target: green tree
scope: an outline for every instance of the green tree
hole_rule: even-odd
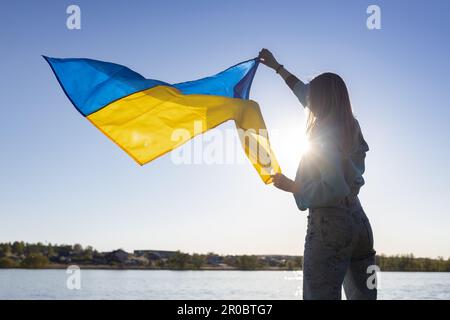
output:
[[[257,256],[251,255],[242,255],[244,256],[239,256],[237,260],[237,266],[239,269],[246,270],[255,270],[260,268],[260,264],[258,260]]]
[[[197,254],[193,254],[192,259],[191,257],[191,262],[194,269],[199,269],[204,265],[205,261],[205,257],[202,255]]]
[[[185,269],[190,261],[190,257],[189,254],[183,253],[179,251],[176,252],[176,253],[171,256],[168,260],[169,267],[171,268],[180,270]]]
[[[75,254],[81,254],[83,252],[83,248],[81,244],[76,244],[73,246],[73,250]]]
[[[17,241],[13,243],[12,248],[12,252],[16,255],[21,255],[25,253],[25,243],[23,241],[19,242]]]
[[[50,242],[47,246],[46,250],[47,252],[47,257],[51,257],[56,255],[56,251],[54,247]]]
[[[0,244],[0,257],[5,257],[9,256],[12,252],[11,245],[8,243]]]

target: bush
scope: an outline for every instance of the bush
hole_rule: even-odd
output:
[[[18,264],[13,260],[9,258],[5,257],[1,258],[0,259],[0,268],[14,268],[18,266]]]
[[[50,263],[49,262],[48,258],[40,254],[32,254],[24,259],[22,262],[22,267],[29,268],[42,268],[48,265]]]

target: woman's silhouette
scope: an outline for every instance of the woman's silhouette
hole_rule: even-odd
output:
[[[357,196],[364,183],[363,175],[365,168],[364,161],[368,146],[363,137],[358,121],[354,118],[346,85],[340,76],[332,73],[324,73],[316,77],[307,85],[285,69],[274,57],[269,50],[263,49],[259,55],[260,61],[277,72],[285,81],[299,99],[302,105],[309,108],[309,113],[306,130],[310,145],[308,151],[303,155],[294,181],[281,174],[274,175],[274,185],[281,190],[293,193],[298,208],[303,211],[309,209],[307,233],[305,243],[303,270],[303,299],[340,299],[343,284],[347,299],[376,299],[377,291],[371,284],[372,273],[368,266],[375,265],[375,252],[373,248],[373,237],[371,227]]]

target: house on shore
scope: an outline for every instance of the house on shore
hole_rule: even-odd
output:
[[[107,261],[113,262],[124,263],[129,259],[130,255],[129,253],[121,249],[117,250],[115,250],[111,252],[108,252],[104,253]]]
[[[174,251],[154,250],[134,250],[134,256],[139,257],[144,257],[151,261],[166,260],[170,258],[176,254],[178,252]]]

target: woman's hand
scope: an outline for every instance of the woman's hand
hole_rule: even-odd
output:
[[[272,53],[267,49],[263,48],[260,52],[258,57],[259,57],[261,62],[270,68],[275,69],[277,69],[280,65],[274,57]]]
[[[295,191],[295,182],[288,178],[284,175],[280,173],[276,173],[272,178],[273,178],[273,183],[275,187],[284,191],[294,193]]]

